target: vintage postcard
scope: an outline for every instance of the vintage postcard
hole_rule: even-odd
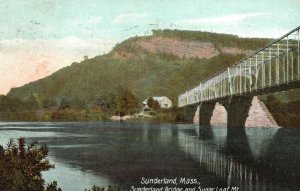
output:
[[[131,0],[91,0],[87,1],[73,0],[0,0],[0,191],[300,191],[300,10],[300,0]]]

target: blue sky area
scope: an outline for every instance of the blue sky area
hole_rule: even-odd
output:
[[[171,0],[89,0],[85,1],[79,0],[0,0],[0,81],[9,85],[3,85],[0,93],[7,93],[11,87],[16,87],[48,75],[61,68],[70,64],[75,61],[80,61],[85,54],[91,57],[108,52],[118,42],[135,35],[151,35],[151,29],[180,29],[234,34],[244,37],[266,37],[277,38],[300,25],[300,0]],[[10,71],[10,77],[6,72]],[[18,80],[14,79],[17,74]]]
[[[269,30],[276,30],[276,32],[285,32],[299,25],[300,9],[300,0],[258,0],[254,1],[244,0],[153,0],[149,1],[135,0],[90,0],[86,1],[72,0],[28,0],[24,1],[20,0],[1,0],[0,34],[2,39],[13,39],[17,38],[34,39],[46,39],[51,38],[58,39],[70,36],[76,36],[82,38],[98,37],[103,38],[110,38],[118,40],[134,35],[142,35],[156,28],[173,28],[219,32],[237,34],[241,36],[250,36],[267,37],[275,35]]]

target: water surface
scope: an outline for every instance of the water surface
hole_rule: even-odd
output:
[[[200,182],[202,187],[219,187],[235,186],[243,190],[300,190],[299,182],[300,172],[299,168],[300,154],[300,130],[296,129],[276,128],[250,128],[242,129],[211,127],[213,128],[201,128],[197,125],[191,124],[156,124],[136,122],[93,122],[71,123],[18,123],[0,122],[0,144],[5,145],[9,138],[25,137],[27,142],[35,140],[42,144],[47,144],[50,150],[49,159],[56,164],[56,168],[43,174],[47,182],[57,180],[59,185],[63,190],[80,191],[93,185],[103,186],[118,185],[127,190],[132,186],[141,187],[141,178],[195,178]]]

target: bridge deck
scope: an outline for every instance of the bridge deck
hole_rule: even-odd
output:
[[[300,26],[274,41],[265,47],[259,50],[223,71],[206,80],[190,90],[187,91],[179,96],[178,105],[180,107],[201,102],[224,99],[233,96],[243,95],[247,96],[254,95],[259,95],[276,92],[283,91],[300,87],[300,53],[299,55],[300,42],[299,38],[300,34]]]

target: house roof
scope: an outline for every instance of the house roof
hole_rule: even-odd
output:
[[[168,97],[164,96],[153,96],[152,98],[157,101],[159,102],[166,98],[169,99]],[[149,99],[147,99],[142,102],[145,104],[147,104],[147,100]]]
[[[153,99],[157,101],[160,101],[168,97],[164,96],[154,96]]]

